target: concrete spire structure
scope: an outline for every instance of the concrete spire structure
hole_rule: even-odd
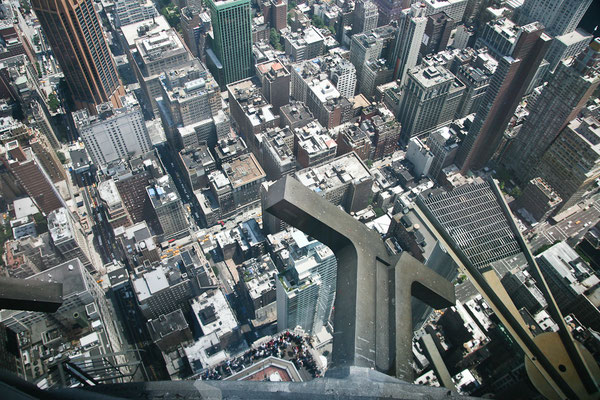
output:
[[[94,8],[94,2],[90,0],[32,0],[31,5],[37,16],[47,39],[63,71],[77,109],[86,108],[92,113],[96,114],[96,106],[106,102],[110,102],[117,107],[121,106],[120,97],[125,94],[123,87],[118,77],[116,66],[103,33],[100,19]]]
[[[580,53],[577,58],[560,63],[554,75],[535,103],[528,117],[520,131],[510,152],[513,156],[509,166],[521,176],[525,182],[532,178],[533,171],[537,168],[543,154],[558,135],[579,113],[600,83],[600,38],[596,38],[584,52]]]
[[[473,123],[457,155],[456,165],[460,167],[462,172],[483,168],[495,153],[500,143],[506,128],[523,95],[534,77],[550,43],[551,38],[543,32],[543,26],[537,22],[521,27],[517,41],[511,55],[501,59],[495,72],[491,79],[489,87],[476,115]]]
[[[251,6],[249,0],[208,0],[207,5],[210,10],[214,36],[213,47],[207,51],[208,57],[208,63],[211,71],[221,86],[247,78],[253,75],[252,53]]]

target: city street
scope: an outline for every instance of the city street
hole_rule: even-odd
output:
[[[597,223],[600,218],[600,198],[596,195],[587,209],[585,208],[553,226],[546,222],[535,227],[533,231],[534,232],[529,240],[530,248],[534,252],[543,246],[558,241],[563,241],[572,238],[582,238],[587,231],[589,229]]]

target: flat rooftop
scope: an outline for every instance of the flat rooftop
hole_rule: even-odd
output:
[[[266,176],[264,171],[252,153],[242,155],[223,165],[223,169],[234,189],[260,179],[264,179]]]
[[[317,167],[310,167],[295,173],[295,177],[305,186],[316,192],[320,192],[330,190],[354,182],[359,182],[368,179],[373,179],[368,169],[354,152],[351,152],[336,158],[328,163]]]
[[[84,277],[84,268],[81,262],[78,258],[75,258],[27,278],[30,279],[47,282],[57,282],[63,284],[63,299],[67,299],[69,296],[80,293],[87,290],[87,283]]]
[[[165,17],[160,14],[152,19],[142,21],[124,26],[120,28],[129,46],[134,48],[135,44],[135,40],[148,34],[151,34],[165,30],[169,30],[171,28]]]

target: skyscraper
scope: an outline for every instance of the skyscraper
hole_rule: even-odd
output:
[[[130,96],[124,96],[122,101],[124,106],[120,108],[111,107],[110,102],[98,106],[98,115],[90,116],[87,110],[79,110],[73,113],[73,118],[79,134],[85,145],[88,153],[97,167],[101,167],[120,159],[127,159],[144,154],[152,149],[152,145],[143,117],[140,107],[134,97]]]
[[[356,2],[354,13],[354,20],[352,33],[354,34],[369,31],[377,27],[378,20],[378,16],[379,12],[377,7],[372,1],[368,0],[360,0]]]
[[[531,179],[533,171],[538,165],[543,154],[558,135],[561,130],[565,128],[570,121],[575,118],[600,83],[600,73],[598,69],[600,62],[600,39],[596,38],[590,45],[587,50],[579,54],[576,59],[560,63],[554,75],[535,102],[529,115],[520,131],[510,152],[512,161],[507,160],[514,171],[518,171],[524,182]]]
[[[538,168],[533,175],[539,176],[547,182],[563,200],[559,210],[565,210],[578,203],[600,176],[600,122],[595,118],[591,116],[583,119],[572,120],[569,124],[560,134],[544,154]]]
[[[523,6],[518,9],[518,15],[517,22],[521,25],[537,21],[544,25],[546,32],[554,36],[559,36],[574,31],[592,2],[592,0],[525,0]]]
[[[39,20],[46,37],[60,65],[74,100],[76,108],[86,108],[92,113],[96,114],[96,106],[102,103],[109,102],[116,106],[120,106],[120,96],[124,95],[124,90],[118,77],[116,66],[103,33],[100,20],[94,8],[94,2],[90,0],[71,1],[65,0],[32,0],[31,4]]]
[[[207,50],[209,66],[220,85],[223,86],[252,76],[252,42],[251,19],[251,9],[250,0],[208,0],[207,5],[210,10],[214,37],[211,48]]]
[[[293,329],[300,325],[308,334],[315,334],[320,332],[321,328],[327,325],[332,309],[335,295],[337,272],[337,262],[332,250],[316,240],[309,240],[305,234],[299,231],[292,231],[289,250],[286,254],[282,253],[285,270],[276,281],[278,331]]]
[[[441,65],[435,65],[429,66],[424,64],[409,70],[407,81],[398,119],[402,127],[402,141],[406,143],[412,136],[421,136],[432,131],[453,120],[466,87],[449,71]]]
[[[457,155],[457,164],[464,173],[470,169],[476,170],[484,167],[487,162],[491,159],[500,143],[504,132],[514,112],[531,81],[534,77],[550,43],[550,37],[543,33],[543,26],[538,23],[532,23],[521,28],[517,41],[511,55],[501,59],[495,72],[491,79],[489,87],[476,115],[473,123]]]
[[[416,65],[427,22],[426,11],[425,5],[421,3],[415,3],[409,8],[402,10],[398,22],[398,31],[393,52],[394,72],[393,79],[400,79],[402,85],[405,83],[408,70],[412,68]]]
[[[374,0],[379,10],[379,18],[378,18],[380,26],[388,24],[394,20],[398,20],[402,11],[410,6],[410,0]]]

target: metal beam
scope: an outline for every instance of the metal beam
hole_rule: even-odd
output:
[[[445,387],[452,390],[457,390],[447,368],[435,343],[432,336],[430,334],[426,334],[421,337],[421,342],[423,346],[423,349],[432,365],[434,371],[441,384]]]
[[[402,379],[412,381],[412,369],[410,365],[412,358],[411,343],[412,335],[410,298],[411,294],[433,307],[447,307],[455,303],[454,285],[406,253],[401,257],[389,254],[379,234],[358,221],[296,180],[288,176],[281,179],[269,187],[264,208],[268,212],[330,247],[337,259],[337,282],[335,306],[332,362],[336,367],[353,366],[373,368],[383,372],[393,374]]]
[[[0,277],[0,309],[33,311],[46,312],[54,312],[62,305],[63,299],[63,284],[56,282],[49,282],[33,279],[20,279],[5,277]]]

